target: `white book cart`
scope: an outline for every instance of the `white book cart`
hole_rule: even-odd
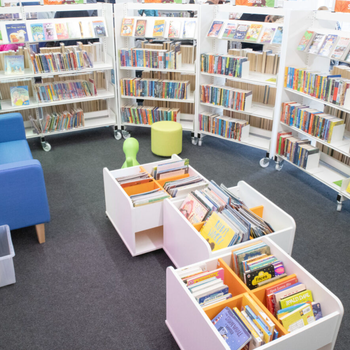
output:
[[[240,309],[245,303],[245,296],[247,292],[255,300],[276,325],[279,334],[279,338],[258,348],[262,350],[268,349],[273,350],[330,350],[334,348],[344,311],[340,300],[268,237],[268,236],[259,239],[269,245],[273,254],[284,263],[288,275],[295,274],[300,282],[304,283],[308,289],[312,290],[314,300],[321,304],[323,317],[310,325],[290,333],[275,319],[265,307],[265,290],[266,286],[250,291],[232,270],[232,253],[227,253],[215,258],[193,264],[193,266],[206,266],[209,271],[213,270],[219,267],[223,267],[225,272],[225,282],[233,296],[232,298],[202,309],[177,273],[183,269],[167,268],[167,300],[166,323],[179,346],[183,350],[190,350],[194,349],[209,350],[230,349],[214,326],[211,321],[226,305],[231,308],[236,307]]]

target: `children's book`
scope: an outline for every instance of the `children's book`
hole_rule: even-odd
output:
[[[322,34],[316,33],[312,41],[308,50],[309,53],[317,55],[319,52],[321,48],[326,37],[326,34]]]
[[[141,19],[142,20],[137,20],[136,25],[135,33],[135,37],[144,37],[145,35],[146,30],[147,20]]]
[[[329,34],[325,39],[321,48],[319,52],[319,55],[325,57],[329,57],[336,42],[338,37],[337,35]]]
[[[106,35],[106,31],[105,24],[103,20],[94,20],[96,21],[92,21],[92,23],[94,31],[96,37],[105,37]]]
[[[164,36],[165,28],[165,20],[155,20],[154,23],[153,33],[153,37],[162,37]]]
[[[16,106],[29,105],[29,95],[28,86],[19,86],[15,87],[10,87],[11,100],[12,106]]]
[[[334,50],[331,56],[332,59],[337,60],[344,60],[348,50],[347,51],[350,42],[350,38],[345,37],[341,37],[336,45]]]
[[[233,39],[237,28],[237,24],[233,23],[227,23],[226,27],[225,28],[224,32],[222,36],[223,39]]]
[[[320,319],[321,317],[322,319],[322,312],[320,303],[314,302],[313,301],[312,306],[315,319],[316,320]]]
[[[32,23],[34,24],[30,24],[31,31],[32,37],[34,41],[43,41],[45,40],[45,36],[43,24],[41,23]]]
[[[281,26],[277,27],[274,37],[272,41],[272,44],[281,44],[282,42],[283,32],[283,28],[284,27]]]
[[[244,40],[248,31],[250,26],[247,24],[239,24],[237,28],[236,32],[234,36],[234,39],[240,40]]]
[[[68,33],[67,27],[66,23],[55,23],[55,26],[57,38],[58,40],[67,39],[69,38]]]
[[[28,36],[27,28],[25,23],[15,23],[11,24],[5,24],[9,42],[12,43],[23,43],[29,41]]]
[[[80,37],[82,37],[80,28],[79,23],[80,22],[72,21],[71,22],[67,22],[68,35],[70,39],[82,38]]]
[[[275,0],[236,0],[236,5],[245,6],[264,7],[274,7],[275,5]]]
[[[252,338],[251,334],[247,328],[229,307],[225,307],[221,312],[212,319],[212,322],[220,334],[223,339],[227,344],[231,350],[239,350],[243,348]]]
[[[43,27],[44,31],[45,40],[56,40],[56,36],[54,24],[52,23],[43,23]]]
[[[263,27],[263,25],[259,24],[251,24],[251,25],[246,35],[245,40],[252,41],[252,42],[256,42],[258,39],[261,31]]]
[[[187,20],[184,22],[183,31],[183,38],[194,38],[195,36],[196,25],[196,21],[192,20]]]
[[[169,23],[168,38],[179,38],[181,34],[181,21],[173,20],[172,19]]]
[[[313,309],[311,305],[307,304],[302,306],[291,312],[281,317],[280,320],[285,328],[289,331],[287,332],[292,332],[305,326],[314,322],[315,322],[315,318],[313,313]]]
[[[207,271],[187,279],[187,286],[190,287],[190,286],[198,284],[206,280],[213,278],[222,279],[220,280],[224,281],[224,269],[222,268],[218,268],[218,269],[211,271]]]
[[[22,55],[16,55],[12,56],[8,55],[4,55],[5,70],[5,74],[13,75],[17,75],[24,74],[24,56]]]
[[[313,302],[313,298],[311,290],[306,290],[295,294],[291,295],[285,298],[280,300],[280,308],[283,309],[287,307],[292,306],[299,303],[304,302]]]
[[[82,20],[84,21],[79,21],[80,32],[82,37],[85,38],[92,38],[95,36],[94,33],[91,21],[86,21]]]
[[[315,32],[311,31],[306,31],[303,35],[303,36],[297,48],[297,50],[301,51],[305,51],[305,50],[308,46],[312,40],[314,36]]]
[[[267,27],[263,32],[262,37],[261,35],[260,43],[266,44],[270,44],[274,36],[276,29],[277,28]]]
[[[121,29],[121,36],[131,36],[133,35],[134,27],[134,19],[132,18],[123,18]]]
[[[192,193],[189,193],[179,209],[182,214],[192,223],[190,224],[194,224],[202,222],[210,210],[202,204],[199,200],[196,199]]]
[[[209,37],[218,37],[219,34],[224,22],[222,21],[213,21],[210,29],[207,35]]]

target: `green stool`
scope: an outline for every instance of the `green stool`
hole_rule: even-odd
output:
[[[182,127],[180,123],[172,121],[160,121],[152,124],[151,129],[151,149],[154,154],[161,156],[170,156],[173,154],[178,154],[182,152]]]

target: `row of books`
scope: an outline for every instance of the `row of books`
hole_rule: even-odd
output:
[[[19,20],[21,16],[20,13],[0,13],[0,21],[6,21]]]
[[[246,103],[249,96],[252,96],[252,91],[235,89],[233,88],[217,86],[210,84],[206,85],[201,85],[201,90],[200,99],[202,103],[207,103],[232,109],[239,111],[244,111],[246,107]]]
[[[93,21],[92,19],[66,21],[58,20],[52,20],[50,23],[46,22],[44,23],[16,22],[5,24],[7,39],[3,34],[3,43],[15,43],[34,42],[47,41],[71,39],[91,38],[98,37],[96,38],[107,36],[104,18],[94,17]]]
[[[120,84],[122,95],[128,96],[143,97],[148,97],[168,99],[188,99],[190,92],[190,86],[189,81],[173,81],[161,80],[145,79],[135,78],[133,79],[125,78],[120,80]]]
[[[124,123],[141,124],[151,125],[152,124],[159,121],[179,121],[180,112],[180,108],[169,108],[149,106],[142,106],[134,105],[132,106],[125,106],[121,107],[121,118]]]
[[[276,153],[285,157],[290,161],[296,165],[302,168],[306,169],[308,162],[308,156],[319,153],[319,148],[315,147],[311,145],[311,141],[307,140],[302,140],[298,138],[292,136],[292,133],[279,132],[277,136],[277,142]]]
[[[285,75],[284,86],[304,93],[327,102],[342,106],[345,102],[346,93],[350,86],[350,80],[342,78],[340,75],[332,75],[324,74],[305,69],[290,67],[285,67]]]
[[[331,115],[296,102],[286,102],[282,104],[282,108],[281,121],[286,124],[297,128],[313,136],[321,139],[326,141],[330,143],[332,139],[333,129],[335,126],[344,124],[344,120]]]
[[[147,19],[143,18],[141,19],[137,19],[136,24],[134,18],[123,18],[121,29],[121,36],[149,37],[165,37],[177,39],[181,38],[186,39],[195,37],[196,27],[196,20],[192,19],[184,20],[184,21],[172,19]],[[150,31],[147,27],[152,24],[152,28]]]
[[[350,52],[349,54],[350,46],[350,37],[343,37],[333,34],[323,34],[317,33],[313,31],[307,30],[304,34],[297,48],[297,50],[305,52],[312,54],[330,58],[336,60],[340,60],[345,61],[350,63]]]
[[[39,102],[45,102],[67,100],[91,96],[96,96],[96,90],[94,87],[93,79],[92,82],[72,80],[73,81],[64,81],[49,83],[37,84],[33,85]]]
[[[224,21],[214,20],[207,34],[208,37],[224,39],[231,40],[242,40],[261,43],[262,44],[282,44],[283,26],[274,27],[270,26],[265,26],[262,24],[255,23],[251,24],[235,22],[228,21],[225,25]]]
[[[241,78],[242,76],[242,64],[249,60],[245,57],[238,57],[229,55],[225,55],[213,54],[210,53],[206,54],[201,54],[201,71],[204,72],[214,74],[224,75]]]
[[[199,116],[199,130],[204,131],[221,136],[227,138],[242,141],[242,131],[244,127],[249,124],[247,120],[237,119],[232,118],[227,116],[217,115],[219,114],[205,113],[201,113]]]

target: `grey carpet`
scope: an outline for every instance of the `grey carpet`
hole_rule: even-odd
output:
[[[37,139],[29,141],[33,156],[41,161],[44,171],[51,212],[51,221],[46,227],[46,244],[38,245],[34,226],[11,232],[16,254],[14,259],[17,284],[0,289],[0,349],[70,349],[111,349],[132,350],[179,349],[164,322],[166,309],[165,278],[166,267],[172,264],[163,250],[132,258],[105,214],[102,172],[103,167],[116,170],[123,164],[122,141],[113,140],[111,128],[93,130],[48,137],[53,149],[48,153],[42,151]],[[350,202],[344,202],[342,213],[336,211],[336,193],[296,168],[286,164],[281,172],[275,171],[273,164],[264,170],[257,164],[264,155],[263,151],[209,137],[205,137],[202,148],[191,145],[189,133],[185,133],[182,157],[189,157],[191,165],[207,178],[233,187],[239,180],[243,179],[295,218],[297,226],[293,257],[341,299],[346,310],[350,308],[349,292],[350,288],[348,274],[350,270],[348,251],[350,244]],[[140,141],[139,163],[145,163],[161,159],[150,152],[150,129],[131,128],[132,134]],[[348,350],[350,341],[350,316],[345,314],[336,346],[337,350]]]

